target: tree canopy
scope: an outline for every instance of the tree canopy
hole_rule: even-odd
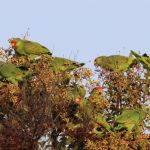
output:
[[[84,63],[80,63],[75,61],[64,58],[55,57],[52,55],[47,55],[40,53],[31,59],[30,54],[26,55],[11,54],[8,50],[2,49],[0,55],[1,59],[0,64],[0,141],[0,149],[17,150],[28,150],[41,149],[45,150],[49,149],[60,150],[71,149],[80,150],[84,149],[89,150],[121,150],[125,149],[146,150],[150,149],[150,135],[146,133],[150,128],[149,86],[150,85],[149,78],[150,76],[148,56],[146,58],[146,66],[143,61],[139,55],[130,56],[134,61],[130,61],[130,65],[125,65],[125,69],[122,67],[119,61],[123,62],[122,57],[128,60],[128,58],[124,56],[119,57],[119,59],[115,58],[115,64],[111,57],[102,62],[97,60],[92,62],[97,66],[96,72],[92,72],[89,68],[84,68]],[[94,74],[98,75],[97,79],[92,78]],[[113,65],[113,69],[109,67]]]

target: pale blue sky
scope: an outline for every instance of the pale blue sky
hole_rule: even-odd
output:
[[[56,56],[62,56],[80,61],[86,62],[89,67],[95,57],[102,55],[106,55],[119,54],[128,55],[131,48],[138,51],[150,53],[150,0],[0,0],[0,46],[7,48],[8,44],[7,40],[12,37],[19,37],[26,32],[29,27],[30,29],[29,31],[30,35],[29,39],[39,42],[44,45],[53,50],[53,54]],[[92,61],[91,63],[88,61]]]

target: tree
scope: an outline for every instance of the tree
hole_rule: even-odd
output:
[[[141,77],[141,72],[145,71],[138,63],[127,71],[125,72],[107,71],[103,69],[99,69],[98,73],[99,75],[97,80],[93,80],[92,77],[93,73],[87,68],[80,68],[76,67],[70,70],[66,69],[57,71],[52,67],[51,57],[40,55],[40,59],[31,62],[26,56],[18,57],[9,57],[9,55],[5,57],[7,62],[25,69],[32,72],[31,76],[14,84],[8,81],[1,80],[2,83],[0,87],[0,149],[17,150],[24,149],[26,150],[31,149],[40,149],[40,147],[57,150],[68,149],[86,149],[90,150],[97,149],[103,150],[112,149],[112,150],[119,149],[150,149],[149,135],[144,133],[144,129],[148,129],[149,111],[145,105],[148,100],[149,90],[148,86],[149,86],[148,78],[146,76],[146,71]],[[131,118],[127,117],[128,121],[124,122],[121,118],[127,115],[131,112],[136,119],[130,120]],[[103,91],[99,93],[95,90],[97,86],[101,86]],[[67,77],[67,82],[64,82],[64,77]],[[144,111],[144,116],[139,114],[143,111]],[[133,128],[128,125],[132,122]],[[59,69],[59,63],[57,65]]]

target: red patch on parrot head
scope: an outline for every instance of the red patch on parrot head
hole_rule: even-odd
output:
[[[17,43],[17,41],[13,39],[8,42],[11,44],[12,48],[15,48]]]
[[[101,93],[103,89],[101,86],[97,86],[96,89],[97,90]]]

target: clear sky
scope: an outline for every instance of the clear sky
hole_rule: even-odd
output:
[[[0,0],[0,46],[7,48],[8,44],[7,40],[12,37],[22,37],[29,27],[29,31],[30,35],[28,39],[39,42],[49,48],[53,50],[53,54],[56,56],[62,56],[67,58],[76,59],[77,61],[84,62],[89,66],[93,63],[93,59],[98,56],[103,55],[108,55],[117,54],[128,55],[131,49],[144,53],[146,52],[150,55],[150,0]]]

